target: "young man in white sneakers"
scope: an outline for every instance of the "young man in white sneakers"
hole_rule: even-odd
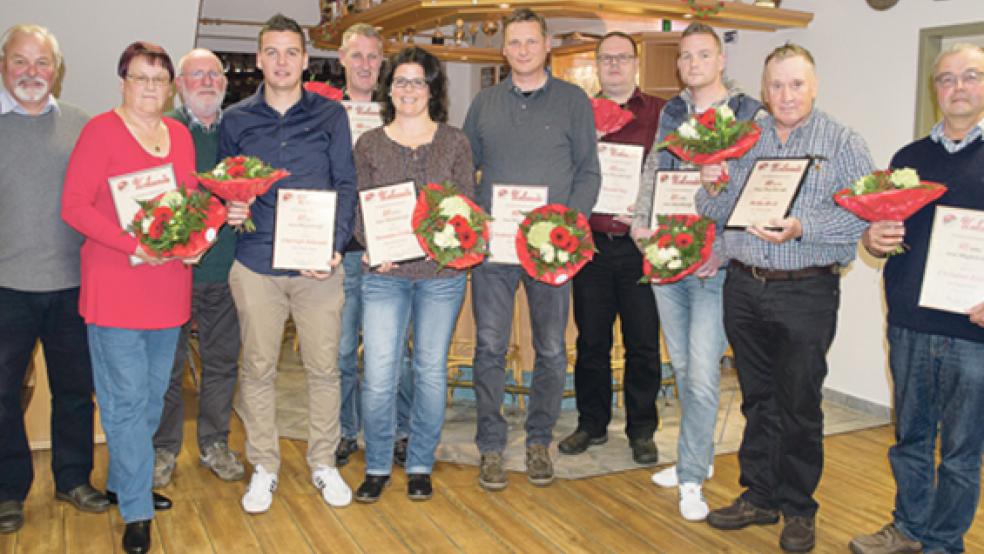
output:
[[[236,259],[230,272],[230,285],[239,316],[243,347],[242,375],[240,379],[247,455],[255,470],[241,505],[249,513],[264,513],[272,503],[280,463],[274,385],[283,329],[287,316],[291,314],[297,328],[308,385],[308,460],[313,482],[329,505],[337,507],[349,504],[353,495],[335,467],[335,453],[339,439],[339,375],[337,359],[344,296],[342,254],[351,236],[356,204],[354,167],[348,119],[342,105],[302,89],[301,78],[308,61],[302,29],[295,21],[279,14],[269,19],[260,32],[257,65],[265,78],[255,94],[227,110],[221,126],[219,158],[238,154],[256,156],[276,167],[284,168],[292,174],[276,183],[250,206],[256,232],[237,235]],[[276,209],[277,190],[281,187],[337,191],[333,272],[273,270],[272,266],[273,225]]]

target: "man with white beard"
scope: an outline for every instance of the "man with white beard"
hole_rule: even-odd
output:
[[[89,118],[81,109],[56,99],[51,92],[61,70],[62,56],[56,38],[44,27],[22,24],[11,27],[0,38],[0,68],[3,84],[0,95],[0,213],[0,345],[0,533],[15,533],[24,523],[23,503],[35,477],[20,402],[22,384],[38,339],[42,343],[52,396],[51,439],[55,496],[83,511],[102,512],[109,508],[108,498],[88,483],[93,465],[93,383],[85,324],[78,312],[80,276],[79,257],[82,238],[59,218],[60,200],[67,163],[80,131]]]
[[[183,439],[183,409],[182,384],[192,322],[196,325],[201,363],[201,384],[198,398],[197,437],[200,463],[207,467],[221,479],[231,481],[242,479],[245,474],[244,466],[229,448],[228,439],[232,402],[237,379],[240,344],[239,322],[228,284],[228,276],[235,252],[235,232],[228,226],[223,226],[214,246],[205,253],[193,273],[192,320],[183,327],[178,343],[171,379],[159,427],[154,437],[155,456],[154,487],[164,487],[170,482]],[[178,120],[189,128],[195,144],[197,172],[210,171],[217,162],[219,127],[227,82],[221,62],[210,50],[194,49],[180,60],[175,84],[182,101],[182,107],[165,115]]]

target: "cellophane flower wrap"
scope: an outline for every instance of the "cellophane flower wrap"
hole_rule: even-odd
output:
[[[715,235],[715,226],[712,219],[696,215],[659,215],[657,228],[650,237],[640,242],[640,246],[643,252],[643,276],[639,283],[650,283],[660,285],[676,282],[693,273],[711,257]]]
[[[225,158],[216,165],[211,171],[203,173],[197,173],[196,176],[202,185],[217,196],[227,201],[235,201],[247,203],[251,202],[258,196],[264,195],[275,182],[290,175],[288,171],[271,167],[257,157],[240,155]],[[247,217],[241,229],[250,232],[255,231],[255,226],[251,218]]]
[[[556,286],[561,285],[573,277],[594,256],[595,248],[590,228],[584,215],[575,210],[559,204],[547,204],[529,212],[520,225],[516,238],[517,254],[521,265],[530,276],[542,282]]]
[[[866,221],[904,221],[925,206],[943,195],[947,189],[943,184],[921,180],[916,170],[908,167],[894,170],[880,170],[859,179],[850,187],[837,192],[832,196],[837,204]],[[905,251],[901,244],[892,254],[898,254]]]
[[[447,267],[455,269],[464,269],[479,264],[488,253],[489,227],[490,216],[470,199],[461,194],[453,184],[445,182],[440,184],[428,183],[418,197],[412,216],[412,224],[419,243],[426,254],[438,264],[438,270]]]
[[[318,94],[331,100],[340,102],[342,99],[344,94],[342,90],[331,86],[325,83],[310,81],[303,84],[304,89],[310,92]]]
[[[662,142],[656,148],[666,148],[683,160],[696,165],[710,165],[741,157],[753,147],[761,135],[761,129],[755,122],[737,120],[732,110],[726,104],[713,109],[709,109],[699,116],[690,118],[682,124]],[[730,179],[726,170],[713,185],[719,190],[725,188]]]
[[[216,197],[205,191],[188,191],[183,186],[178,189],[163,193],[147,201],[139,201],[140,208],[127,230],[133,234],[145,250],[160,257],[191,258],[201,254],[213,244],[217,237],[219,229],[226,221],[227,210]]]
[[[635,118],[635,114],[628,110],[623,108],[613,101],[606,98],[592,98],[591,101],[596,130],[599,136],[603,136],[620,130]]]

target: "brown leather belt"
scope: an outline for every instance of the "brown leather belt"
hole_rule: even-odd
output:
[[[755,278],[761,281],[786,281],[799,280],[822,275],[839,274],[840,265],[836,264],[832,264],[825,266],[813,266],[795,270],[783,270],[769,269],[747,265],[736,260],[732,260],[729,267],[739,269],[750,274]]]

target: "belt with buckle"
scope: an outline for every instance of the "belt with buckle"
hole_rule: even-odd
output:
[[[793,270],[782,270],[770,269],[747,265],[737,260],[730,261],[730,267],[739,269],[750,274],[756,279],[763,281],[789,281],[800,280],[823,275],[839,274],[840,265],[836,264],[832,264],[824,266],[814,266]]]

